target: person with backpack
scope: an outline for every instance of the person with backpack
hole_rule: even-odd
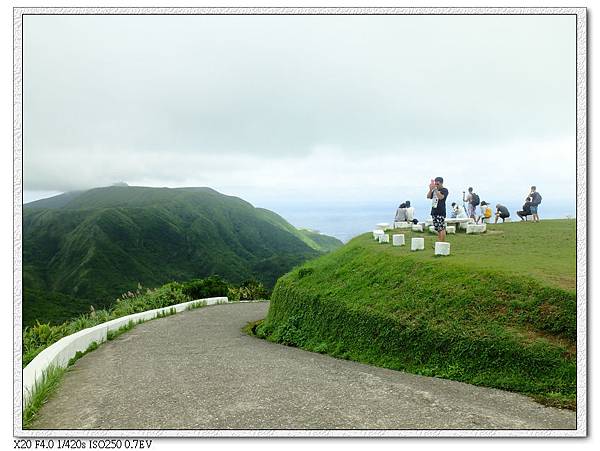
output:
[[[539,222],[539,218],[537,209],[542,200],[541,194],[536,190],[536,186],[531,186],[531,190],[527,197],[531,199],[530,212],[531,210],[532,218],[533,222]]]
[[[463,202],[467,202],[468,208],[468,216],[476,221],[476,208],[480,203],[480,199],[477,194],[473,192],[473,187],[468,187],[468,193],[465,198],[465,192],[463,192]]]

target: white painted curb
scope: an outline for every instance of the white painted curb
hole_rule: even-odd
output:
[[[131,322],[136,323],[156,318],[158,314],[164,314],[173,309],[177,312],[185,311],[193,304],[200,302],[210,305],[229,303],[228,297],[214,297],[212,298],[201,299],[121,317],[77,332],[61,339],[42,351],[23,370],[23,406],[25,406],[32,394],[36,384],[40,382],[46,370],[50,367],[66,367],[70,359],[74,357],[78,351],[85,352],[93,341],[99,343],[106,342],[108,331],[115,331]]]

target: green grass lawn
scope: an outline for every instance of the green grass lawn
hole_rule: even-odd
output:
[[[486,233],[480,235],[472,234],[468,235],[463,231],[447,235],[446,241],[451,243],[451,255],[446,257],[434,257],[432,250],[438,236],[428,232],[421,233],[403,230],[388,231],[387,234],[404,233],[407,246],[394,247],[369,240],[370,234],[356,238],[363,244],[369,244],[381,252],[390,252],[394,255],[409,255],[419,261],[437,261],[441,264],[455,264],[478,269],[496,270],[536,278],[545,283],[562,288],[574,290],[576,285],[576,220],[547,220],[537,223],[527,221],[493,224],[488,224]],[[410,252],[410,241],[411,237],[424,237],[426,252]]]
[[[556,220],[537,223],[508,223],[488,226],[488,232],[482,235],[450,234],[451,256],[434,256],[433,248],[436,236],[429,233],[405,232],[407,246],[395,247],[374,241],[370,232],[355,238],[339,250],[306,263],[279,279],[273,293],[267,318],[254,328],[257,334],[270,340],[336,356],[395,369],[525,393],[549,405],[573,408],[575,404],[576,374],[576,266],[575,220]],[[411,236],[425,236],[425,251],[410,252]]]

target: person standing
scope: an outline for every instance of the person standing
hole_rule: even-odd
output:
[[[533,222],[539,222],[539,218],[537,209],[542,200],[542,196],[540,194],[536,189],[536,186],[531,186],[531,190],[527,197],[531,197],[531,203],[530,208]]]
[[[473,192],[473,187],[468,187],[468,193],[465,198],[465,192],[463,192],[463,202],[467,202],[467,207],[468,211],[467,213],[470,218],[477,220],[476,213],[476,208],[480,202],[479,196]]]
[[[443,185],[444,181],[442,177],[436,177],[435,179],[431,180],[427,197],[428,199],[432,199],[432,205],[431,214],[434,228],[438,233],[438,240],[444,243],[446,235],[446,227],[445,223],[446,213],[446,201],[449,192]]]

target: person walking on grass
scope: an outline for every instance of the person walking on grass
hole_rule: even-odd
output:
[[[432,205],[431,214],[434,228],[438,233],[438,241],[444,242],[446,235],[446,227],[445,223],[446,213],[446,201],[449,192],[443,185],[444,181],[442,177],[437,177],[431,180],[427,197],[428,199],[432,199]]]
[[[476,208],[480,203],[480,197],[474,192],[472,187],[468,187],[468,193],[465,198],[465,192],[463,192],[463,202],[467,202],[468,208],[468,216],[473,219],[477,222],[478,220],[476,213]]]
[[[540,194],[536,189],[536,186],[531,186],[531,190],[527,197],[531,198],[531,202],[530,209],[532,216],[533,222],[540,222],[537,209],[542,200],[542,196]]]

